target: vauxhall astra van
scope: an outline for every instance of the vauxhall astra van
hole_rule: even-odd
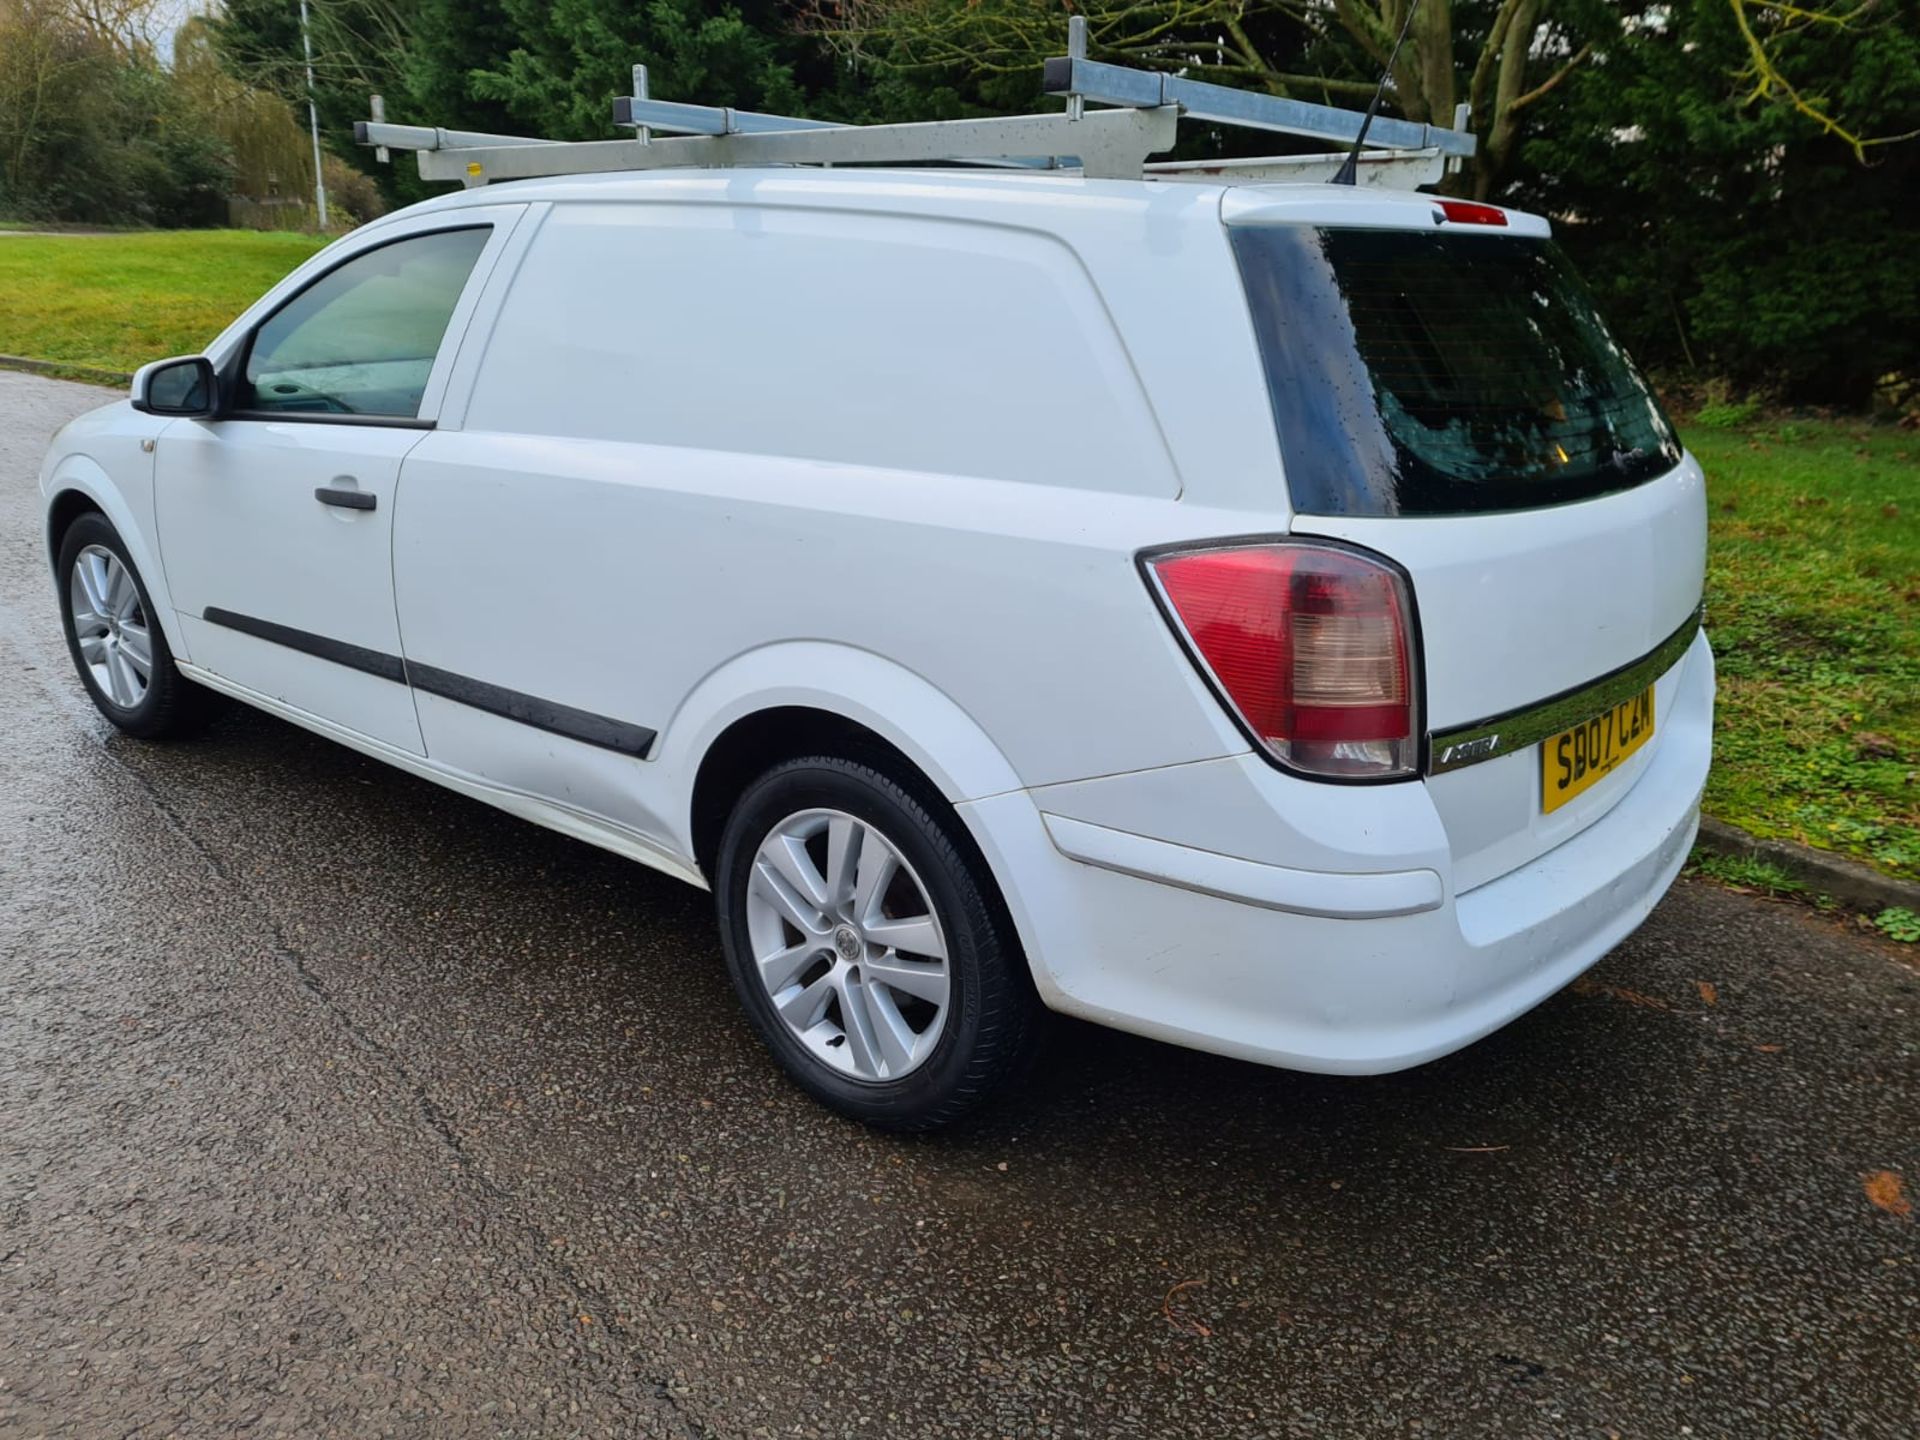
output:
[[[1413,1067],[1481,1038],[1566,985],[1642,922],[1687,856],[1709,761],[1714,662],[1702,631],[1703,475],[1536,216],[1424,194],[1322,184],[1161,183],[993,170],[763,168],[551,177],[458,192],[375,221],[320,251],[197,355],[145,367],[130,397],[68,425],[44,462],[46,547],[78,679],[114,726],[156,740],[190,731],[215,695],[241,700],[439,784],[711,890],[724,957],[751,1027],[797,1083],[846,1115],[900,1130],[947,1124],[1006,1088],[1044,1046],[1048,1011],[1273,1066],[1356,1075]]]

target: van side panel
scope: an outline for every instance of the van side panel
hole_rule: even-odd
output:
[[[735,657],[785,645],[842,647],[904,665],[993,739],[1024,786],[1239,753],[1246,744],[1185,663],[1134,567],[1135,551],[1195,523],[1152,411],[1098,291],[1064,243],[1021,228],[856,214],[646,205],[556,205],[513,279],[478,372],[462,431],[436,430],[409,457],[395,516],[396,590],[407,659],[561,708],[661,732],[647,761],[422,692],[418,704],[431,758],[469,775],[577,805],[670,845],[679,838],[688,773],[661,774],[686,697]],[[775,690],[820,682],[795,673]]]
[[[516,278],[476,381],[468,418],[471,428],[678,447],[1169,497],[1180,488],[1150,407],[1097,293],[1070,249],[1035,232],[985,224],[746,207],[583,205],[557,206]]]

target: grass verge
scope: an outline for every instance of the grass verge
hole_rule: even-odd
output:
[[[0,237],[0,353],[129,373],[150,360],[200,350],[250,302],[328,241],[323,237],[282,232],[204,231],[76,235],[17,235]]]
[[[1713,881],[1742,894],[1760,895],[1770,899],[1802,903],[1827,915],[1851,909],[1854,924],[1901,945],[1920,945],[1920,915],[1903,905],[1863,909],[1848,907],[1762,857],[1725,855],[1697,847],[1689,858],[1686,874]]]
[[[1759,836],[1784,838],[1855,856],[1903,878],[1920,878],[1920,434],[1861,423],[1775,420],[1728,428],[1682,426],[1707,475],[1710,518],[1707,618],[1719,665],[1715,765],[1705,798],[1708,811]]]
[[[1721,855],[1698,849],[1690,858],[1689,866],[1693,873],[1719,882],[1733,888],[1778,897],[1815,899],[1805,884],[1770,861],[1753,857]]]

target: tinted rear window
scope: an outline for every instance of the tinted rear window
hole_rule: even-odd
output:
[[[1601,322],[1584,287],[1551,242],[1517,237],[1273,226],[1236,228],[1232,234],[1263,356],[1293,504],[1299,513],[1344,515],[1465,514],[1561,504],[1627,488],[1668,471],[1682,456],[1677,437],[1643,379]]]

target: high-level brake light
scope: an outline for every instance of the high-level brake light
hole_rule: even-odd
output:
[[[1456,224],[1480,225],[1505,227],[1509,224],[1507,214],[1498,207],[1470,201],[1444,199],[1436,202],[1436,208],[1446,221]]]

